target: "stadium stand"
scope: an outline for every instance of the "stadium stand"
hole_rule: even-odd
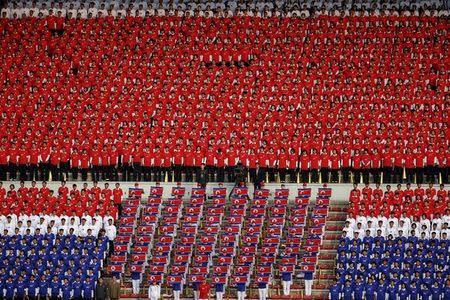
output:
[[[12,183],[7,191],[0,184],[0,201],[2,205],[0,216],[0,295],[3,299],[24,299],[26,295],[31,299],[38,296],[65,299],[82,297],[88,299],[94,299],[95,286],[102,273],[105,259],[112,249],[117,230],[114,224],[118,210],[112,198],[114,193],[122,201],[121,194],[108,188],[108,183],[103,190],[95,183],[89,188],[86,183],[80,191],[75,184],[70,191],[63,181],[58,190],[58,197],[54,196],[44,181],[39,189],[34,181],[29,187],[22,182],[17,190]]]
[[[310,281],[309,290],[305,292],[311,294],[323,231],[330,203],[331,189],[327,188],[320,189],[311,214],[307,214],[312,190],[307,187],[299,188],[295,201],[288,201],[289,190],[283,188],[275,190],[273,197],[269,195],[269,190],[256,190],[253,197],[249,197],[247,187],[235,187],[230,201],[226,201],[227,190],[222,187],[213,188],[212,198],[205,199],[205,190],[201,188],[193,188],[188,199],[183,199],[186,191],[182,186],[173,187],[170,199],[162,199],[163,187],[154,186],[150,190],[150,194],[146,202],[140,196],[126,200],[120,222],[119,231],[110,263],[107,268],[108,272],[118,277],[125,277],[125,286],[131,297],[141,294],[147,295],[148,288],[154,284],[169,295],[183,295],[188,296],[196,293],[198,285],[206,278],[210,280],[218,297],[243,297],[258,294],[268,296],[268,290],[273,297],[291,298],[291,287],[295,290],[294,298],[304,294],[303,289]],[[301,275],[306,285],[298,285],[297,273]],[[282,288],[283,292],[274,291]]]
[[[350,16],[336,16],[320,13],[305,19],[293,17],[187,17],[171,16],[72,18],[55,17],[35,18],[2,18],[0,30],[4,41],[1,46],[0,97],[6,101],[1,108],[2,119],[0,175],[4,179],[72,179],[83,178],[120,180],[192,181],[196,170],[205,162],[212,181],[225,182],[239,160],[252,171],[257,161],[268,171],[267,181],[314,182],[356,182],[449,181],[448,112],[449,108],[448,39],[449,22],[445,16],[422,12],[418,15],[373,13],[368,16],[355,14],[366,5],[358,1]],[[446,3],[437,1],[432,3],[443,13]],[[418,1],[416,5],[427,9],[430,1]]]
[[[437,191],[431,183],[426,190],[419,185],[414,189],[408,184],[405,190],[399,184],[394,192],[389,185],[383,190],[378,184],[373,190],[368,184],[361,190],[356,187],[350,192],[350,203],[354,203],[353,210],[351,205],[337,249],[336,264],[336,278],[330,288],[329,299],[376,299],[382,298],[391,299],[447,299],[450,290],[449,269],[449,227],[450,217],[449,213],[450,193],[442,184]],[[381,203],[382,208],[378,209]]]

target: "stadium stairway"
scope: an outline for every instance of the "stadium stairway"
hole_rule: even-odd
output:
[[[308,297],[304,295],[304,283],[303,278],[294,278],[290,296],[282,296],[282,287],[278,280],[270,286],[269,299],[328,299],[328,288],[334,276],[336,249],[338,241],[346,216],[347,204],[343,201],[339,201],[333,200],[330,205],[328,217],[325,226],[325,232],[318,260],[313,287],[313,295]],[[147,298],[148,284],[147,279],[149,272],[148,266],[143,273],[140,294],[136,295],[132,295],[132,287],[130,273],[126,267],[123,279],[122,298],[133,299]],[[251,285],[248,290],[246,299],[258,299],[258,291],[256,286]],[[313,205],[315,200],[311,200],[308,209],[308,218],[306,223],[305,232],[307,232],[310,224]],[[172,299],[171,289],[163,285],[162,290],[162,299]],[[236,295],[234,288],[228,287],[223,299],[235,299]],[[192,289],[185,287],[184,293],[185,299],[192,299]],[[141,223],[142,219],[142,212],[137,221],[134,234],[137,234],[137,229]],[[206,201],[202,216],[204,220],[206,209],[211,205],[211,201]],[[157,241],[160,233],[156,231],[153,241]],[[181,225],[177,229],[177,237],[181,236]],[[141,204],[144,205],[147,201],[143,197]],[[187,204],[189,200],[184,197],[184,204]],[[132,263],[129,256],[126,263]],[[202,221],[199,229],[205,224]],[[306,234],[301,242],[304,243]],[[304,253],[300,253],[300,258],[303,254]],[[284,243],[284,237],[281,242]],[[162,225],[158,223],[158,227]]]
[[[332,200],[331,203],[328,217],[326,222],[324,235],[318,261],[312,292],[314,299],[328,299],[329,290],[328,289],[335,275],[335,261],[338,242],[346,219],[348,203],[341,201]],[[304,298],[308,300],[312,298]]]

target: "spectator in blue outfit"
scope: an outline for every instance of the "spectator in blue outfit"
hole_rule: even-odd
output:
[[[15,295],[15,285],[13,279],[13,277],[9,276],[5,284],[4,285],[4,298],[7,300],[13,300]]]
[[[419,299],[420,291],[420,287],[415,281],[411,281],[410,285],[408,286],[409,290],[409,300],[417,300]]]
[[[89,300],[94,298],[94,282],[90,280],[92,279],[90,277],[86,277],[85,281],[83,284],[83,299],[85,300]]]
[[[57,275],[54,275],[52,280],[49,285],[50,291],[50,296],[51,300],[57,300],[60,294],[61,283],[59,280]]]
[[[340,283],[335,279],[334,279],[333,283],[330,287],[329,298],[331,300],[340,300],[341,298],[342,287]]]
[[[369,277],[368,280],[367,284],[365,285],[365,289],[364,293],[365,299],[370,300],[374,300],[377,290],[377,285],[372,277]]]
[[[223,298],[224,288],[224,284],[219,282],[218,281],[215,285],[216,300],[222,300]]]
[[[281,276],[282,278],[283,293],[286,297],[287,296],[290,294],[290,288],[292,281],[292,273],[290,272],[282,272]]]
[[[172,285],[172,288],[174,300],[178,300],[180,299],[180,295],[182,290],[182,286],[181,282],[174,282],[170,285]]]
[[[358,276],[356,279],[356,281],[353,286],[353,296],[354,300],[362,300],[364,297],[365,285],[362,280],[362,278]]]
[[[377,300],[378,298],[382,299],[385,299],[387,291],[388,286],[388,282],[385,279],[385,275],[383,274],[379,280],[378,283],[377,296]]]
[[[45,299],[47,298],[49,285],[48,278],[44,275],[42,275],[40,279],[39,286],[39,298],[41,299]]]
[[[409,300],[409,292],[408,288],[407,288],[405,283],[401,283],[400,288],[398,292],[398,300]]]
[[[422,282],[420,289],[420,299],[423,300],[430,300],[431,298],[431,292],[427,284],[423,283]]]
[[[30,275],[29,278],[27,285],[27,295],[29,300],[33,300],[37,299],[39,286],[39,283],[34,275]]]
[[[443,289],[443,292],[444,300],[450,300],[450,279],[447,279],[446,283]]]
[[[236,285],[237,290],[238,300],[244,300],[246,296],[246,283],[244,282],[238,282]]]
[[[82,296],[83,288],[83,283],[80,276],[77,276],[72,286],[73,291],[72,292],[72,297],[76,300],[78,300],[82,299],[83,295]]]
[[[390,280],[389,284],[386,290],[386,296],[388,300],[397,300],[398,291],[398,287],[395,282],[394,280]]]
[[[26,295],[26,290],[27,284],[25,281],[23,276],[19,276],[19,277],[15,285],[16,289],[16,299],[24,299]]]
[[[353,300],[353,289],[352,284],[350,280],[346,280],[345,284],[342,290],[342,294],[343,300]]]
[[[434,300],[440,300],[442,299],[441,294],[442,296],[442,289],[438,282],[436,280],[431,287],[430,289],[431,291],[431,299]]]
[[[64,279],[61,286],[61,294],[60,294],[62,299],[71,299],[73,293],[72,292],[72,286],[70,283],[68,278],[64,278]]]

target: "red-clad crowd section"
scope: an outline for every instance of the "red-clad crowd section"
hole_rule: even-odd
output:
[[[118,183],[113,189],[109,188],[109,184],[105,183],[103,189],[95,181],[90,187],[85,183],[81,188],[75,184],[70,188],[63,183],[55,190],[50,189],[44,181],[39,187],[34,181],[30,186],[26,185],[22,182],[18,188],[12,184],[5,188],[0,182],[0,215],[6,216],[11,214],[20,215],[39,215],[76,216],[80,217],[84,214],[91,216],[99,215],[100,217],[110,216],[117,220],[120,206],[122,200],[123,192]]]
[[[392,216],[396,218],[405,217],[411,218],[415,220],[425,216],[428,220],[438,215],[442,216],[450,214],[450,190],[446,189],[442,183],[437,189],[431,183],[427,186],[423,187],[419,184],[414,188],[409,184],[404,187],[400,184],[393,190],[389,184],[384,191],[378,183],[373,190],[368,184],[361,190],[356,187],[350,192],[348,214],[354,217],[361,215],[364,216],[384,216],[387,218]]]
[[[356,168],[369,169],[403,167],[408,169],[432,166],[447,167],[450,161],[448,115],[450,105],[449,48],[447,44],[450,24],[447,20],[435,17],[342,17],[322,16],[310,19],[233,17],[229,18],[183,18],[167,17],[131,18],[67,19],[62,36],[51,34],[43,18],[0,19],[2,42],[0,46],[0,140],[0,166],[45,164],[86,169],[92,166],[115,166],[119,162],[140,164],[144,167],[199,166],[202,161],[208,166],[234,166],[239,160],[252,169],[258,160],[264,167],[286,169]]]

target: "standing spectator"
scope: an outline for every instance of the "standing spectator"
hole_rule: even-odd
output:
[[[133,150],[132,153],[132,164],[133,180],[136,181],[141,181],[141,175],[142,169],[141,171],[142,163],[142,152],[139,146],[137,145],[136,145]]]
[[[109,245],[109,252],[112,253],[113,249],[113,242],[116,237],[117,233],[117,231],[116,227],[113,223],[113,220],[109,218],[107,226],[106,224],[105,226],[106,236],[108,237]]]
[[[90,165],[90,158],[88,153],[86,149],[85,148],[82,152],[80,159],[81,176],[83,181],[86,181],[87,179],[89,169]]]
[[[309,177],[310,163],[308,152],[306,150],[302,150],[301,155],[299,161],[300,159],[299,165],[301,181],[303,183],[305,183],[309,181]]]
[[[83,299],[85,300],[89,300],[94,298],[94,285],[89,276],[87,276],[83,284],[83,290],[82,288],[83,295]]]
[[[95,288],[95,299],[100,300],[106,300],[108,296],[108,288],[106,284],[103,279],[104,278],[99,278],[97,284]]]
[[[4,144],[0,145],[0,180],[4,180],[8,179],[6,177],[8,166],[8,153],[9,153],[6,149]],[[34,146],[35,148],[35,145]]]
[[[200,187],[205,188],[208,182],[208,176],[209,178],[208,172],[205,167],[205,163],[202,163],[200,168],[197,172],[196,176],[196,180]]]
[[[118,215],[120,216],[122,213],[122,200],[123,192],[121,188],[120,187],[120,183],[116,183],[115,185],[115,189],[113,191],[113,197],[114,203],[118,208]]]
[[[320,170],[321,182],[328,183],[329,181],[330,160],[330,157],[328,152],[326,148],[324,148],[321,150],[320,159]]]
[[[265,176],[265,172],[260,166],[259,162],[257,162],[256,165],[256,167],[253,175],[254,189],[255,190],[261,189],[263,182],[264,184]]]
[[[266,300],[268,295],[268,283],[263,281],[264,282],[258,282],[258,290],[259,300]]]
[[[215,287],[216,296],[216,300],[222,300],[223,298],[224,288],[224,284],[221,282],[216,282]]]
[[[320,157],[317,152],[317,148],[313,148],[309,157],[310,173],[311,179],[310,181],[314,183],[318,183],[319,179]]]
[[[132,286],[133,294],[136,295],[138,295],[140,290],[141,276],[141,272],[133,271],[131,272]]]
[[[59,181],[59,177],[60,159],[60,154],[58,149],[54,146],[51,148],[50,163],[50,171],[52,179],[52,180],[57,181]]]
[[[149,299],[152,300],[159,300],[161,296],[161,288],[160,284],[157,283],[159,282],[153,281],[151,285],[150,285],[148,290],[149,292]]]
[[[101,164],[101,153],[96,144],[90,154],[91,158],[92,174],[92,180],[94,181],[98,181],[100,180]]]
[[[292,272],[282,272],[282,280],[283,292],[284,296],[289,296],[290,294],[290,289],[292,282]],[[306,288],[306,283],[305,285],[305,290]]]
[[[246,296],[246,283],[244,282],[240,282],[236,283],[236,284],[238,300],[244,300]]]
[[[109,172],[108,171],[110,180],[119,180],[118,176],[119,158],[119,154],[117,149],[115,145],[112,145],[111,149],[109,152],[109,164],[108,168]]]
[[[79,179],[78,178],[79,169],[80,165],[80,155],[77,148],[73,148],[70,161],[71,165],[72,179],[75,180]]]
[[[388,145],[383,149],[382,154],[383,174],[383,182],[387,183],[391,183],[392,182],[393,162],[393,156],[391,151]]]
[[[199,295],[199,300],[208,300],[209,298],[210,286],[205,279],[198,287]]]
[[[305,295],[310,296],[312,293],[312,288],[314,276],[314,272],[310,271],[305,271],[304,273],[305,291]]]
[[[118,300],[120,296],[120,287],[121,289],[120,281],[114,276],[113,275],[109,282],[108,293],[109,299],[112,300]]]

